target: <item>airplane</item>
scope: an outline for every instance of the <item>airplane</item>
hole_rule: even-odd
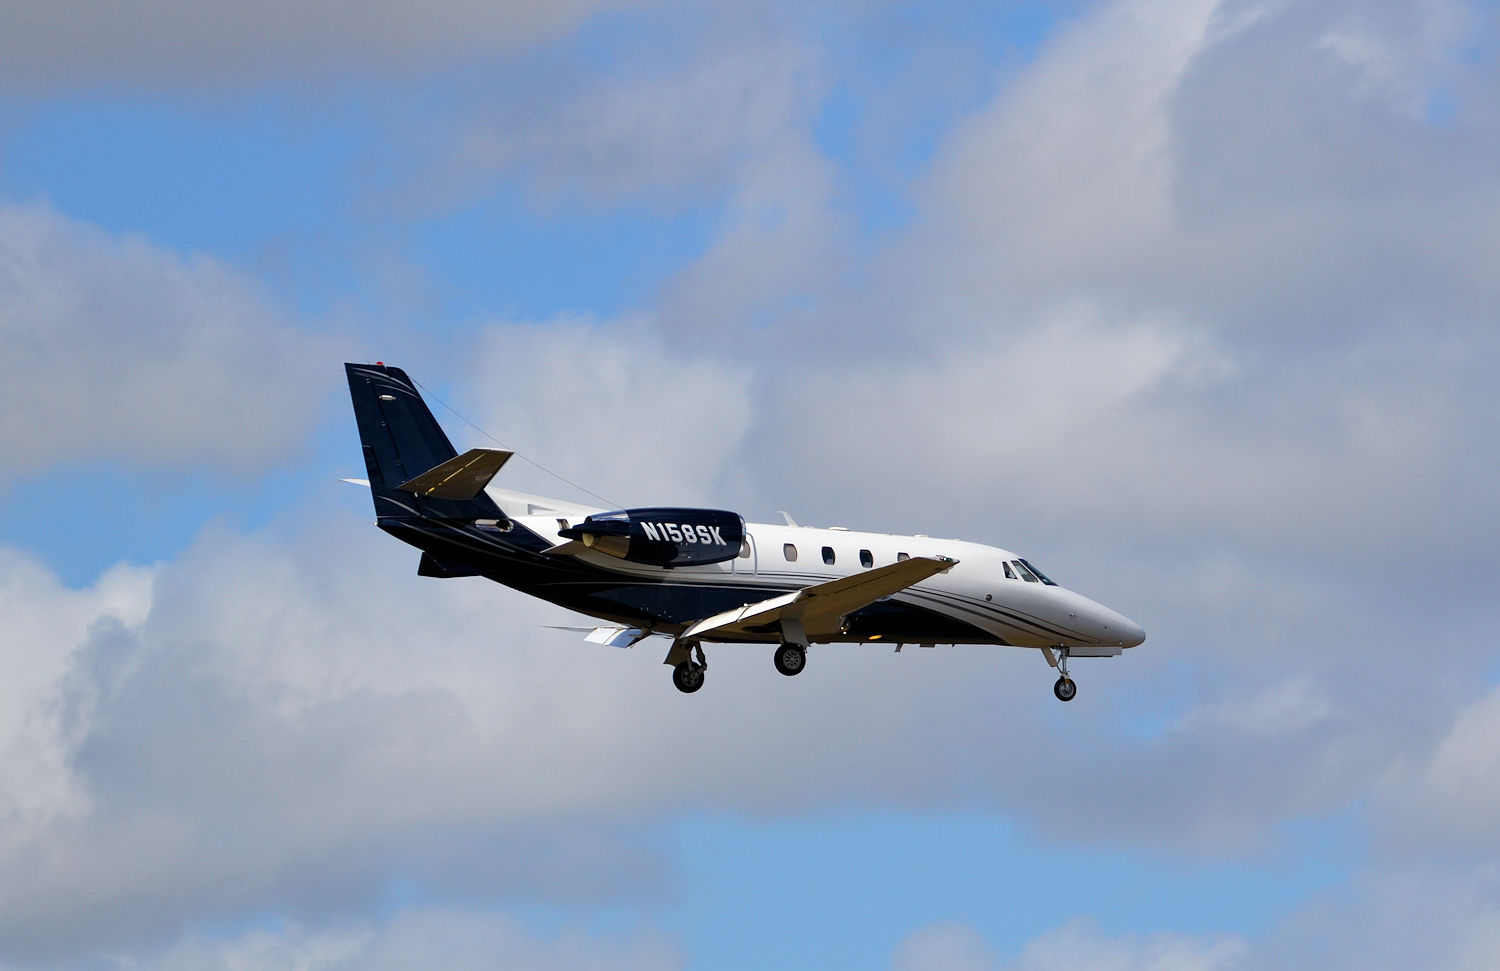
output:
[[[1004,549],[956,540],[801,526],[784,513],[785,524],[751,523],[729,510],[665,507],[611,510],[496,488],[490,483],[513,453],[507,449],[477,448],[458,453],[404,370],[381,364],[344,364],[368,478],[346,480],[370,487],[379,528],[422,551],[417,574],[437,578],[481,576],[604,622],[586,632],[590,642],[628,648],[654,634],[672,638],[665,660],[678,690],[691,694],[704,686],[707,664],[703,643],[772,643],[775,670],[790,677],[804,671],[810,646],[831,643],[951,645],[996,645],[1038,649],[1057,674],[1054,696],[1065,703],[1077,695],[1067,664],[1070,658],[1118,656],[1146,639],[1141,627],[1115,611],[1057,584],[1028,560]]]

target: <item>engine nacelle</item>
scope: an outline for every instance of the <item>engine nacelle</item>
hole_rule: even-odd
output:
[[[590,549],[633,562],[669,567],[718,563],[735,558],[740,552],[745,536],[744,520],[739,514],[723,510],[656,507],[607,512],[589,516],[581,523],[560,531],[560,535],[583,542]]]

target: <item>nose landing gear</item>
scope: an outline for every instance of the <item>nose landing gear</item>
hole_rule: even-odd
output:
[[[1064,702],[1071,701],[1076,695],[1076,685],[1068,675],[1067,661],[1069,654],[1069,649],[1065,647],[1057,648],[1057,667],[1059,671],[1059,677],[1054,685],[1054,695],[1060,701]]]

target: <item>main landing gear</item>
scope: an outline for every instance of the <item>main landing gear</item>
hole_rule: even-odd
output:
[[[681,641],[674,643],[666,662],[672,666],[672,679],[676,688],[683,693],[694,693],[702,688],[706,678],[707,662],[701,643]],[[806,646],[792,642],[784,642],[777,647],[773,659],[777,671],[786,676],[794,676],[802,671],[806,664]]]
[[[685,658],[674,665],[672,676],[674,685],[683,693],[692,693],[698,691],[704,684],[707,666],[706,657],[700,643],[693,643],[690,651],[684,650]],[[674,645],[674,654],[678,646]]]
[[[674,666],[672,676],[674,685],[683,693],[692,693],[697,691],[704,685],[706,665],[701,665],[691,661],[684,661]]]
[[[806,662],[806,649],[800,645],[793,643],[783,643],[776,650],[774,657],[774,663],[777,671],[786,676],[794,676],[804,669]]]
[[[1066,702],[1072,700],[1076,695],[1076,686],[1072,679],[1068,676],[1067,663],[1069,652],[1067,648],[1058,648],[1058,668],[1060,675],[1054,685],[1054,695],[1060,701]]]

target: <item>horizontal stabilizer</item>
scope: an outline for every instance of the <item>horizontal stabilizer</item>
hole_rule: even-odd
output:
[[[475,448],[442,463],[424,473],[398,485],[397,489],[424,497],[459,500],[471,500],[480,495],[491,480],[513,453],[506,450],[482,448]]]

